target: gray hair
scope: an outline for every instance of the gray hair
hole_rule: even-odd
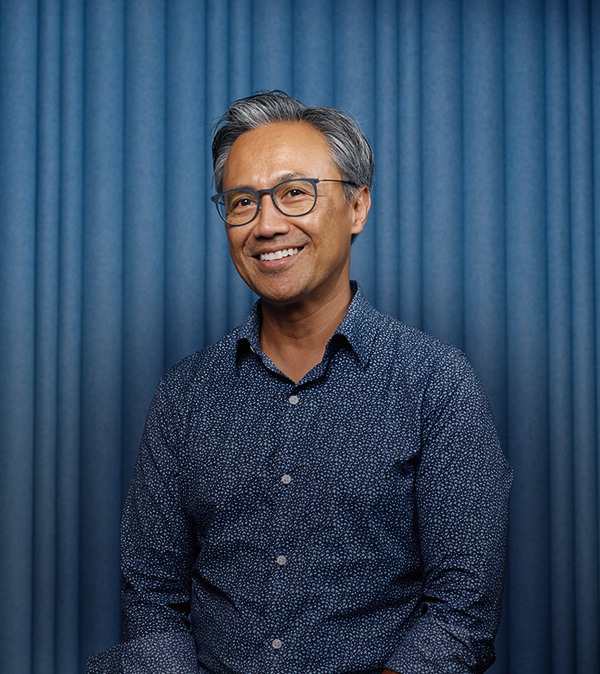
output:
[[[262,92],[234,102],[217,123],[215,127],[215,134],[212,145],[213,167],[213,179],[217,192],[222,192],[224,167],[235,140],[245,132],[274,122],[287,121],[307,122],[324,135],[328,144],[332,160],[345,180],[351,181],[354,185],[343,185],[346,200],[350,200],[358,186],[372,187],[373,182],[374,164],[373,152],[368,140],[357,124],[345,113],[335,108],[327,107],[306,106],[282,91],[277,90],[269,92]]]

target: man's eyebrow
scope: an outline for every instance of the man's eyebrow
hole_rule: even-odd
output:
[[[279,178],[279,182],[286,182],[284,181],[295,179],[303,178],[307,177],[298,172],[290,172],[285,174]]]
[[[277,184],[290,180],[306,178],[304,174],[297,172],[288,172],[277,178]],[[248,185],[238,185],[231,188],[226,191],[237,190],[255,190],[255,188]]]

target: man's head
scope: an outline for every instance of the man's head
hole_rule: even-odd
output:
[[[255,95],[236,101],[227,111],[218,122],[212,146],[213,164],[213,179],[217,192],[223,192],[223,170],[233,144],[237,138],[247,131],[275,122],[305,122],[311,125],[325,137],[333,160],[343,178],[358,186],[366,186],[371,190],[373,182],[374,164],[373,153],[369,142],[357,124],[347,115],[338,109],[326,107],[306,106],[279,90]],[[355,193],[356,187],[344,184],[344,192],[347,200]]]
[[[226,231],[232,260],[243,279],[267,304],[326,304],[336,298],[347,298],[351,241],[364,227],[370,204],[369,186],[372,181],[372,151],[361,131],[347,116],[336,110],[306,107],[280,92],[260,95],[235,103],[226,114],[213,143],[215,182],[220,194],[214,198],[221,216],[228,224]],[[352,165],[356,160],[362,168]]]

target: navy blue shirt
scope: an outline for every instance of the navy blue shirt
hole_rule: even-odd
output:
[[[242,325],[214,345],[179,362],[161,380],[149,412],[122,522],[123,626],[125,643],[89,659],[88,672],[252,674],[379,674],[385,666],[403,674],[483,672],[494,660],[493,642],[500,618],[511,473],[500,448],[487,399],[465,356],[452,347],[376,311],[353,284],[354,298],[341,324],[327,344],[323,360],[297,384],[284,375],[260,349],[260,306],[258,302]]]

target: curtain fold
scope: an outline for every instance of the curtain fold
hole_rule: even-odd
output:
[[[333,105],[349,112],[362,126],[376,150],[376,176],[370,220],[353,247],[352,273],[378,308],[465,350],[488,391],[504,447],[515,472],[505,607],[493,674],[587,674],[600,670],[599,495],[598,427],[600,372],[600,2],[585,0],[0,0],[0,414],[0,535],[4,545],[0,566],[0,670],[13,673],[73,674],[82,671],[85,656],[119,642],[119,518],[148,405],[161,373],[182,357],[215,341],[240,322],[255,299],[231,265],[224,228],[211,202],[211,128],[232,101],[262,89],[282,89],[309,104]]]

